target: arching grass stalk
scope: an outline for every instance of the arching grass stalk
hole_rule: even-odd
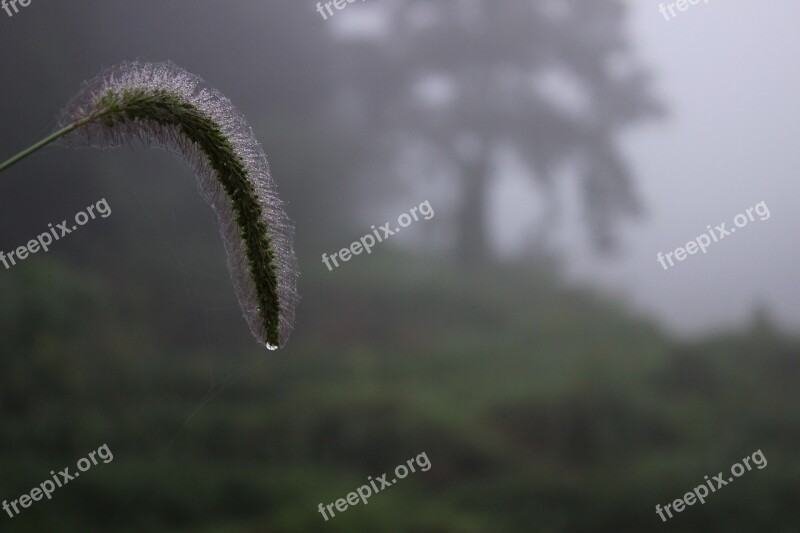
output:
[[[66,126],[17,154],[0,165],[0,171],[5,170],[26,157],[41,149],[83,125],[92,119],[87,117]]]
[[[200,191],[217,215],[228,257],[228,264],[242,309],[253,333],[260,342],[272,349],[282,346],[291,331],[296,300],[296,263],[292,246],[292,228],[277,197],[264,153],[243,117],[223,95],[204,86],[202,80],[171,63],[145,64],[133,62],[115,67],[85,85],[63,113],[60,128],[56,132],[0,165],[0,172],[54,141],[80,146],[117,147],[135,139],[146,146],[165,148],[181,156],[195,171]]]

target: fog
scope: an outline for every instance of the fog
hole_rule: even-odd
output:
[[[800,324],[800,279],[796,275],[800,258],[794,238],[800,226],[800,211],[792,207],[800,189],[796,170],[800,167],[800,152],[794,146],[800,135],[800,56],[789,51],[800,48],[800,35],[796,29],[800,8],[795,2],[714,2],[696,5],[668,22],[659,13],[656,2],[631,2],[630,27],[640,55],[655,72],[657,92],[667,104],[669,117],[626,134],[625,152],[632,162],[647,211],[646,218],[625,228],[624,252],[608,260],[577,251],[573,240],[564,241],[574,278],[597,282],[618,292],[644,312],[663,320],[674,331],[685,335],[741,325],[763,306],[780,323],[795,330]],[[708,249],[708,254],[691,256],[666,272],[657,262],[656,253],[671,251],[706,231],[706,226],[732,221],[734,216],[761,201],[767,202],[773,216],[767,221],[754,223]],[[572,239],[579,232],[574,227],[565,233]]]
[[[800,80],[800,4],[786,0],[759,2],[703,1],[681,11],[654,0],[376,0],[318,3],[310,0],[32,1],[10,16],[0,7],[0,162],[20,152],[29,156],[0,164],[0,514],[2,531],[423,531],[454,532],[534,531],[639,533],[669,526],[681,531],[795,531],[800,520],[796,499],[800,477],[800,316],[796,211]],[[119,78],[99,77],[109,92],[82,100],[65,119],[79,136],[97,130],[103,140],[131,130],[185,150],[179,154],[144,149],[136,140],[115,150],[73,150],[59,143],[25,153],[25,148],[54,132],[60,111],[87,80],[130,59]],[[716,472],[742,477],[696,506],[683,496]],[[51,470],[83,472],[44,501],[34,492]],[[186,69],[229,98],[208,99],[180,69]],[[225,129],[240,112],[250,127]],[[198,160],[208,203],[197,191]],[[299,305],[291,283],[297,256]],[[268,174],[255,141],[267,152]],[[63,236],[50,242],[49,223]]]

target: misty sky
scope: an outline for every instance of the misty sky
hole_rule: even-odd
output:
[[[691,334],[735,325],[751,317],[757,304],[765,305],[780,325],[795,330],[800,324],[800,278],[794,274],[800,265],[796,235],[800,225],[800,212],[793,207],[799,200],[800,149],[795,145],[800,136],[800,31],[800,4],[789,0],[761,2],[701,2],[667,22],[658,10],[659,1],[632,1],[629,23],[640,60],[655,73],[654,90],[669,109],[668,119],[632,129],[624,140],[625,154],[632,163],[647,213],[644,219],[625,227],[622,256],[609,260],[589,257],[584,243],[575,238],[580,226],[572,212],[560,239],[569,256],[573,277],[582,280],[598,280],[647,315],[659,317],[675,332]],[[772,213],[770,220],[753,222],[710,247],[706,255],[694,255],[665,272],[657,262],[656,253],[672,251],[706,230],[706,226],[726,222],[729,228],[736,214],[764,200]],[[501,194],[501,202],[518,202],[519,206],[531,198],[519,194],[520,183]],[[520,226],[525,209],[503,209],[518,215],[505,217],[506,227]]]

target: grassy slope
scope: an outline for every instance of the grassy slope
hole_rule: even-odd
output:
[[[109,523],[126,530],[291,531],[648,531],[667,526],[670,531],[790,531],[800,520],[795,504],[800,463],[793,455],[800,440],[799,345],[762,327],[689,345],[672,343],[651,325],[621,311],[621,306],[582,291],[558,288],[553,275],[508,266],[453,273],[450,264],[375,255],[331,272],[314,270],[303,281],[298,330],[286,350],[271,355],[245,344],[232,350],[180,351],[181,340],[151,336],[153,319],[168,324],[172,315],[154,318],[150,311],[161,295],[115,289],[56,270],[29,268],[0,280],[4,303],[0,311],[4,371],[0,377],[0,497],[13,499],[43,480],[50,469],[65,467],[106,441],[115,453],[115,462],[97,468],[47,502],[40,502],[16,519],[1,518],[3,530],[110,530]],[[760,447],[769,461],[767,469],[753,471],[663,526],[653,511]],[[413,475],[326,524],[315,510],[319,502],[329,503],[425,450],[433,468]],[[216,380],[256,360],[260,361],[184,423],[208,393],[212,371]]]

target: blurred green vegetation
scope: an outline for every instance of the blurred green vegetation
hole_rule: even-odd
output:
[[[85,78],[122,59],[174,60],[226,93],[246,115],[264,146],[296,230],[301,273],[297,330],[284,350],[268,353],[253,342],[234,299],[213,218],[184,166],[166,153],[52,151],[30,159],[0,180],[2,250],[11,250],[55,222],[106,196],[114,215],[0,275],[0,500],[13,500],[106,442],[115,456],[12,519],[0,512],[0,531],[223,531],[227,532],[364,531],[478,532],[796,532],[800,431],[800,343],[757,317],[751,327],[690,342],[676,341],[618,301],[562,284],[556,266],[465,264],[392,252],[390,244],[328,273],[318,255],[353,239],[372,221],[384,221],[384,202],[432,200],[444,231],[460,231],[426,185],[413,192],[391,176],[384,135],[403,126],[424,143],[449,123],[438,115],[397,113],[418,66],[433,62],[453,73],[493,62],[500,45],[566,55],[554,63],[593,65],[610,50],[588,39],[620,43],[622,2],[582,3],[573,30],[534,31],[514,14],[524,3],[491,8],[474,40],[460,30],[446,3],[435,2],[445,27],[431,27],[431,39],[341,44],[330,37],[310,2],[192,2],[140,2],[121,19],[117,3],[52,3],[5,26],[3,37],[25,54],[7,54],[0,142],[8,154],[43,136],[52,115]],[[760,448],[769,462],[764,470],[754,470],[663,524],[654,505],[665,505]],[[326,523],[316,510],[424,451],[433,464]],[[518,138],[539,164],[568,155],[572,130],[546,105]],[[646,102],[599,83],[616,102],[602,112],[640,107]],[[631,190],[615,196],[595,187],[589,208],[617,205]],[[621,163],[601,149],[602,166],[589,165],[593,179],[626,174],[595,172]],[[486,101],[512,110],[512,125],[523,114],[506,96]],[[463,86],[483,96],[484,76]],[[419,178],[438,176],[439,166],[423,165]],[[491,113],[477,125],[509,126]],[[433,130],[419,130],[413,118],[432,119]],[[475,210],[467,204],[466,220],[475,221]],[[487,109],[469,104],[469,116]],[[640,81],[628,87],[639,95]]]
[[[3,339],[3,370],[0,374],[0,498],[12,500],[107,442],[115,461],[98,466],[13,519],[0,515],[2,531],[379,531],[490,532],[795,531],[800,515],[795,503],[800,467],[795,452],[800,441],[799,342],[774,331],[764,319],[747,330],[689,343],[671,341],[653,325],[625,311],[623,305],[584,290],[563,288],[552,268],[515,265],[462,268],[446,262],[383,251],[330,272],[310,264],[303,281],[298,330],[284,351],[264,352],[237,328],[225,342],[181,343],[183,321],[203,315],[188,298],[167,305],[155,282],[148,289],[132,283],[124,289],[56,262],[34,262],[0,276],[0,333]],[[653,508],[670,502],[759,448],[769,466],[748,473],[663,525]],[[316,505],[330,503],[424,450],[433,464],[325,523]]]

